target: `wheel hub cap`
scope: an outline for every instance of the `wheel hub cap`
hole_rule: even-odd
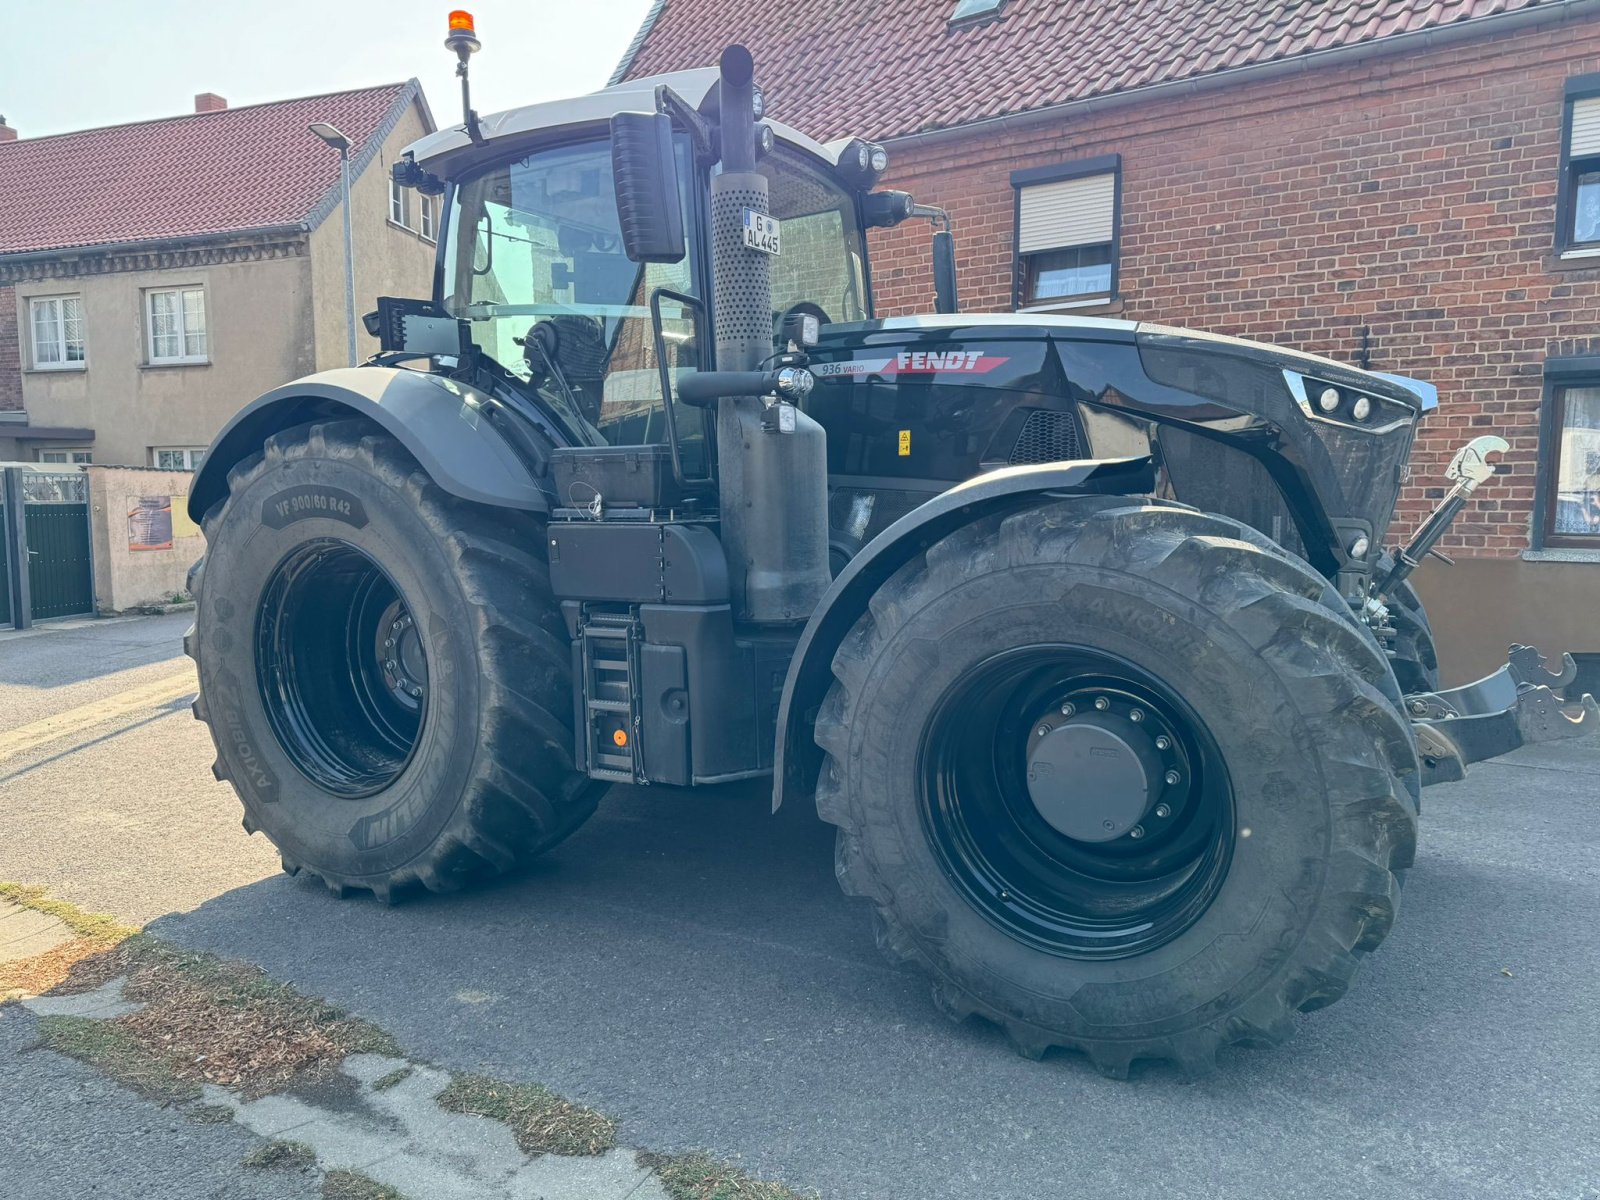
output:
[[[1029,794],[1040,815],[1055,829],[1069,838],[1092,843],[1110,842],[1125,835],[1140,824],[1160,791],[1162,767],[1151,740],[1140,732],[1124,729],[1125,718],[1096,713],[1071,719],[1056,727],[1042,726],[1029,748],[1026,778]]]

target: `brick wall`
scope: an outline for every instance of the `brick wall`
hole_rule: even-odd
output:
[[[1478,432],[1500,432],[1512,442],[1508,475],[1484,487],[1444,545],[1472,556],[1510,556],[1527,546],[1534,497],[1543,361],[1551,353],[1600,352],[1600,265],[1560,263],[1552,255],[1564,79],[1600,68],[1600,22],[1588,20],[1348,66],[1325,66],[1280,79],[1069,117],[1059,123],[894,149],[887,183],[952,210],[963,309],[992,312],[1010,307],[1014,235],[1010,171],[1110,153],[1123,156],[1119,315],[1262,339],[1350,361],[1359,350],[1359,327],[1370,327],[1373,369],[1420,376],[1439,386],[1441,407],[1424,425],[1402,511],[1403,529],[1421,518],[1453,449]],[[880,314],[932,310],[928,226],[916,221],[871,237]]]
[[[20,346],[14,289],[10,287],[0,287],[0,411],[19,410],[23,407]]]

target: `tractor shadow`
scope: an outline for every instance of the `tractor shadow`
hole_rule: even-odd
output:
[[[1417,1195],[1436,1153],[1459,1154],[1492,1180],[1569,1156],[1584,1134],[1564,1124],[1512,1151],[1486,1144],[1488,1130],[1524,1126],[1542,1076],[1595,1077],[1600,1061],[1581,1027],[1599,986],[1582,965],[1596,960],[1597,898],[1573,876],[1525,872],[1511,879],[1448,847],[1423,856],[1409,878],[1401,922],[1340,1004],[1300,1019],[1297,1036],[1281,1049],[1225,1051],[1216,1074],[1189,1084],[1164,1064],[1138,1066],[1131,1084],[1102,1079],[1075,1053],[1024,1061],[985,1023],[950,1024],[935,1010],[921,977],[886,964],[874,945],[867,911],[840,895],[832,873],[832,830],[800,804],[770,816],[765,787],[741,785],[693,793],[663,789],[615,789],[586,828],[525,873],[477,891],[383,907],[366,896],[338,902],[318,883],[274,877],[156,922],[151,931],[186,944],[245,959],[388,1028],[415,1058],[547,1085],[619,1118],[623,1143],[671,1151],[701,1146],[741,1159],[747,1168],[832,1194],[886,1196],[1059,1195],[1062,1179],[1076,1180],[1073,1195],[1118,1195],[1131,1156],[1150,1164],[1151,1145],[1178,1175],[1162,1194],[1183,1195],[1183,1163],[1218,1172],[1243,1194],[1310,1195],[1354,1156],[1383,1161],[1386,1177],[1363,1195]],[[1439,1144],[1425,1147],[1399,1112],[1433,1124]],[[1572,921],[1586,920],[1587,952],[1570,944]],[[1571,968],[1548,959],[1564,938]],[[1560,998],[1538,976],[1559,972]]]

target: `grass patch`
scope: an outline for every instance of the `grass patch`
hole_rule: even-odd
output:
[[[813,1200],[817,1193],[798,1192],[780,1183],[756,1179],[745,1172],[702,1152],[674,1155],[664,1155],[641,1152],[636,1157],[639,1166],[652,1170],[673,1200]]]
[[[482,1075],[454,1075],[449,1085],[436,1097],[439,1106],[447,1111],[500,1120],[511,1129],[520,1148],[528,1154],[597,1155],[615,1146],[615,1122],[597,1111],[565,1099],[538,1085],[509,1084]]]
[[[197,1084],[180,1076],[177,1063],[171,1054],[149,1046],[114,1021],[78,1016],[47,1016],[39,1020],[39,1044],[93,1066],[117,1082],[149,1098],[165,1103],[181,1102],[195,1098],[201,1091]]]
[[[191,1122],[204,1125],[230,1123],[234,1118],[234,1111],[230,1106],[219,1104],[197,1104],[186,1109],[186,1115]]]
[[[302,1142],[285,1140],[276,1140],[267,1142],[253,1150],[241,1160],[241,1165],[249,1168],[266,1169],[307,1170],[316,1166],[316,1154],[312,1147]]]
[[[38,995],[60,988],[70,977],[78,964],[104,952],[138,931],[136,927],[123,924],[111,915],[87,912],[68,902],[49,898],[44,887],[0,881],[0,899],[56,918],[75,935],[72,939],[42,954],[0,965],[0,1000],[21,996]]]
[[[321,1193],[324,1200],[406,1200],[402,1193],[359,1172],[342,1169],[327,1172],[322,1185]]]
[[[372,1091],[385,1091],[398,1085],[413,1074],[413,1068],[409,1066],[403,1066],[377,1079],[372,1085]]]

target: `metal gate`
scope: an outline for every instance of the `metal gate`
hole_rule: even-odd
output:
[[[0,625],[10,624],[12,620],[12,587],[9,546],[12,539],[9,535],[11,528],[7,520],[7,513],[5,489],[0,488]]]
[[[22,519],[18,521],[15,508],[0,517],[2,553],[6,569],[5,605],[0,610],[0,619],[21,625],[37,620],[92,613],[94,600],[87,477],[81,471],[51,472],[10,467],[0,501],[7,508],[19,504]],[[26,562],[26,581],[16,577]]]

